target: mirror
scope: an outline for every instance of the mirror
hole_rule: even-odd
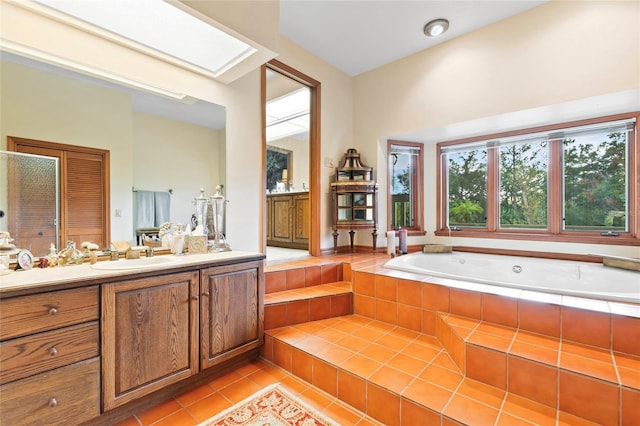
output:
[[[268,260],[273,260],[275,247],[308,251],[311,222],[309,189],[310,141],[310,123],[311,89],[307,86],[270,68],[266,68],[266,119],[265,124],[266,146],[266,187],[267,197],[266,201],[267,231],[266,239]],[[282,256],[289,256],[290,252],[284,252]]]
[[[267,193],[308,191],[309,183],[309,136],[310,114],[310,89],[306,86],[277,72],[267,69],[266,74],[267,84],[266,127],[267,157]]]
[[[207,196],[214,195],[216,185],[225,185],[225,133],[226,107],[191,98],[181,101],[109,82],[2,51],[0,55],[1,64],[0,83],[1,121],[0,150],[7,150],[7,135],[68,145],[104,149],[110,152],[110,182],[106,183],[110,194],[110,241],[122,240],[135,242],[135,193],[139,190],[162,192],[170,192],[170,222],[189,223],[195,208],[192,202],[203,187]],[[8,229],[7,222],[9,217],[0,218],[0,229]],[[8,200],[2,199],[2,210],[9,211]],[[6,185],[6,176],[0,176],[0,185]]]

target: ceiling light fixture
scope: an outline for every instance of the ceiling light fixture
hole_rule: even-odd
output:
[[[427,23],[424,27],[424,34],[429,37],[435,37],[440,35],[447,31],[449,25],[449,21],[445,19],[440,18],[431,21]]]

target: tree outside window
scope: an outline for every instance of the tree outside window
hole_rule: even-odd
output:
[[[388,229],[404,228],[413,231],[422,231],[422,220],[423,202],[422,185],[423,167],[422,144],[399,141],[388,141],[388,154],[389,166],[388,171],[389,181],[388,212]]]
[[[487,149],[476,149],[459,152],[454,152],[448,155],[448,204],[449,208],[448,225],[455,226],[486,227],[487,193]]]
[[[627,231],[627,184],[626,179],[627,167],[627,132],[607,133],[603,131],[592,134],[563,140],[564,172],[564,224],[566,230]]]
[[[548,147],[545,139],[531,143],[511,144],[500,148],[500,227],[507,228],[547,228],[547,185]]]
[[[615,244],[637,244],[639,228],[638,181],[640,170],[636,125],[638,113],[553,126],[513,132],[438,144],[440,179],[438,188],[440,205],[438,235],[445,235],[453,230],[460,231],[462,236],[545,239],[544,235],[554,235],[555,241],[575,241],[603,242]],[[607,237],[621,237],[616,242]]]

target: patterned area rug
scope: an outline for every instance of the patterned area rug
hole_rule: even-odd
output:
[[[338,424],[312,408],[287,391],[277,383],[260,391],[199,425],[200,426],[306,426],[339,426]]]

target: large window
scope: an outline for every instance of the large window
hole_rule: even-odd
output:
[[[482,137],[439,144],[439,227],[437,234],[443,235],[458,232],[460,236],[544,239],[567,241],[603,242],[613,244],[638,244],[638,186],[639,170],[636,126],[637,114],[627,114],[619,116]]]
[[[389,191],[388,204],[388,229],[404,228],[409,230],[411,234],[423,233],[422,221],[423,211],[423,193],[422,189],[423,169],[423,144],[389,140],[388,145],[388,174],[389,180],[388,185]]]

